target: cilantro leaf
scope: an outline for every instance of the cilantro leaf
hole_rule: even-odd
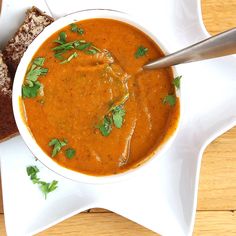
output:
[[[95,127],[98,128],[103,136],[108,136],[112,130],[112,125],[114,124],[115,127],[120,129],[122,126],[124,122],[124,118],[126,113],[123,106],[126,101],[127,101],[129,97],[129,93],[128,93],[124,95],[121,100],[118,101],[114,104],[109,104],[111,105],[110,108],[104,117],[102,123],[99,124]]]
[[[176,103],[176,96],[174,95],[167,95],[165,98],[164,96],[163,103],[164,104],[168,103],[170,106],[174,106]]]
[[[57,43],[62,45],[63,43],[63,42],[57,39],[57,40],[52,41],[56,43]]]
[[[53,157],[57,155],[61,149],[63,147],[67,145],[67,140],[63,139],[65,140],[60,140],[56,138],[55,138],[51,140],[48,145],[52,147],[53,147],[52,153],[51,156]]]
[[[175,78],[174,79],[172,82],[173,85],[178,89],[180,89],[180,84],[182,76],[178,76]]]
[[[22,94],[23,98],[33,98],[37,96],[38,94],[39,89],[40,91],[41,85],[38,81],[38,83],[33,83],[33,85],[32,86],[28,85],[23,85],[22,88]]]
[[[71,148],[69,148],[65,150],[65,154],[68,159],[72,159],[74,156],[76,152],[75,149]]]
[[[44,195],[45,195],[45,200],[47,197],[48,193],[49,193],[55,190],[56,188],[57,190],[58,185],[57,187],[58,181],[54,180],[50,183],[47,183],[43,181],[40,181],[40,188]]]
[[[80,28],[74,23],[73,23],[69,26],[71,26],[71,31],[74,32],[79,33],[77,34],[83,35],[84,33],[84,29]]]
[[[34,184],[38,184],[40,189],[43,193],[45,195],[45,199],[47,198],[47,194],[53,191],[58,188],[57,187],[58,181],[54,180],[50,183],[46,183],[46,182],[40,180],[40,179],[37,175],[39,172],[39,168],[38,170],[37,166],[28,166],[26,169],[28,177],[29,175],[30,177],[30,178],[33,183]]]
[[[58,60],[63,60],[65,58],[62,56],[63,52],[58,52],[60,53],[56,53],[54,54],[55,58],[60,59]]]
[[[35,81],[37,80],[39,76],[46,75],[48,71],[48,69],[46,68],[39,67],[35,67],[33,64],[30,70],[27,74],[26,79],[31,81]]]
[[[27,73],[26,76],[26,80],[24,85],[22,85],[22,94],[23,98],[33,98],[37,96],[39,91],[42,86],[42,85],[38,80],[39,76],[42,76],[47,74],[48,70],[47,68],[43,68],[41,67],[44,63],[45,59],[46,58],[40,57],[33,59],[33,63],[30,69]]]
[[[120,128],[122,127],[125,114],[126,114],[124,109],[122,108],[124,107],[118,106],[116,107],[115,107],[112,113],[113,113],[112,116],[114,124],[116,128]]]
[[[139,58],[140,57],[145,56],[148,51],[148,48],[146,48],[143,46],[139,46],[136,52],[135,53],[135,58]]]
[[[35,58],[33,62],[33,64],[34,64],[38,66],[43,66],[45,61],[45,58],[41,57],[37,57],[39,58]]]
[[[71,26],[71,31],[73,32],[77,32],[78,26],[74,23],[73,23],[69,26]]]
[[[39,173],[39,168],[38,170],[37,166],[28,166],[26,170],[27,170],[28,177],[29,175],[30,177],[30,178],[34,184],[37,183],[38,183],[39,179],[37,176],[38,171]]]
[[[25,81],[26,85],[28,85],[29,87],[33,87],[34,86],[34,82],[29,80],[27,80]]]
[[[53,48],[51,49],[54,51],[56,51],[61,52],[61,51],[65,52],[66,51],[74,48],[73,44],[75,43],[73,42],[67,42],[69,43],[65,43],[60,45]]]
[[[81,44],[80,43],[78,44],[79,43],[75,44],[75,48],[78,50],[81,50],[82,51],[88,48],[93,44],[89,42]]]
[[[58,40],[62,43],[64,43],[62,44],[66,43],[66,40],[67,36],[65,32],[61,32],[60,31]]]
[[[60,32],[57,40],[54,40],[54,42],[61,44],[61,45],[66,43],[66,40],[67,36],[65,32]]]
[[[27,168],[27,172],[28,176],[35,176],[39,171],[40,170],[36,167],[38,166],[30,166],[28,167]]]
[[[112,121],[111,117],[110,117],[106,115],[103,120],[100,124],[96,126],[100,131],[103,136],[107,136],[111,133],[112,129]]]
[[[61,55],[64,53],[72,49],[74,49],[74,42],[67,42],[69,43],[65,43],[60,45],[53,48],[51,49],[56,52],[54,54],[55,58],[56,58],[60,60],[62,60],[65,58]]]
[[[66,59],[59,64],[64,64],[69,62],[74,58],[75,58],[79,55],[75,52],[72,54]]]
[[[50,184],[48,189],[50,193],[51,192],[54,191],[56,188],[57,190],[58,185],[57,187],[58,181],[53,180]]]
[[[64,43],[66,43],[66,40],[67,36],[65,32],[60,32],[59,36],[59,40]]]
[[[59,40],[53,41],[62,44],[51,49],[55,52],[54,55],[57,59],[62,60],[64,59],[62,55],[64,53],[72,49],[76,49],[82,51],[87,54],[92,55],[96,54],[96,53],[101,51],[101,50],[97,48],[90,42],[86,42],[86,41],[82,39],[83,40],[77,40],[70,42],[66,43],[63,43]],[[60,63],[62,64],[66,63],[76,56],[74,56],[78,54],[74,53],[70,56],[72,56]],[[77,26],[72,24],[72,29],[75,30]]]

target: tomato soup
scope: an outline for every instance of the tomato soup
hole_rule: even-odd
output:
[[[71,24],[63,28],[46,39],[34,56],[28,68],[22,88],[22,103],[24,107],[27,124],[37,143],[46,154],[61,166],[79,172],[95,176],[101,176],[117,174],[133,168],[150,158],[153,154],[174,132],[178,123],[180,106],[176,92],[179,88],[180,77],[174,78],[171,68],[160,69],[146,71],[141,69],[144,64],[163,56],[163,52],[153,40],[140,30],[126,23],[109,19],[90,19]]]

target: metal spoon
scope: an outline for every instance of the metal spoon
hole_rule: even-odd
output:
[[[170,54],[143,66],[143,69],[153,69],[162,68],[174,65],[191,62],[220,57],[236,53],[236,28],[223,32],[215,36],[206,39],[174,53]]]

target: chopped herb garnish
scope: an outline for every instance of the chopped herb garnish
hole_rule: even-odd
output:
[[[72,59],[77,57],[78,55],[75,51],[74,53],[70,55],[67,59],[61,62],[60,64],[64,64],[70,62]]]
[[[30,176],[30,178],[34,184],[39,182],[39,178],[37,176],[38,171],[39,173],[39,168],[38,170],[37,166],[29,166],[28,168],[27,166],[27,170],[26,168],[28,176]]]
[[[61,149],[63,147],[67,145],[67,140],[63,139],[64,140],[60,140],[56,138],[55,138],[51,140],[48,145],[53,147],[53,149],[51,155],[53,157],[57,155]]]
[[[40,57],[34,59],[30,69],[26,75],[26,79],[25,83],[22,87],[22,94],[23,98],[33,98],[37,96],[39,91],[42,86],[40,82],[38,80],[39,76],[43,76],[47,74],[48,70],[47,68],[40,67],[44,65],[45,59],[46,58]]]
[[[65,32],[60,32],[59,35],[58,39],[53,42],[55,42],[61,44],[65,44],[66,42],[66,40],[67,36]]]
[[[37,67],[34,65],[33,64],[29,72],[27,73],[26,78],[26,79],[31,81],[35,81],[37,80],[39,76],[46,75],[48,71],[48,69],[47,68]]]
[[[148,51],[148,48],[142,47],[144,46],[139,46],[136,52],[135,53],[135,58],[139,58],[140,57],[145,56]]]
[[[77,34],[83,35],[84,33],[84,29],[80,28],[74,23],[72,23],[71,26],[71,31],[74,32],[79,33]]]
[[[23,98],[33,98],[37,96],[38,95],[38,91],[40,90],[41,85],[38,81],[34,83],[32,81],[33,85],[32,86],[28,85],[23,85],[22,88],[22,94]]]
[[[89,42],[87,43],[82,43],[82,44],[78,42],[77,41],[77,45],[75,42],[75,47],[77,50],[81,50],[82,51],[88,48],[93,44]]]
[[[63,60],[65,58],[62,56],[63,52],[58,52],[60,53],[56,53],[54,54],[55,58],[60,59],[58,60]]]
[[[58,181],[53,180],[51,183],[47,183],[43,181],[41,181],[39,177],[37,175],[39,172],[39,168],[38,170],[37,166],[28,166],[26,169],[28,177],[29,175],[31,180],[34,184],[38,184],[45,197],[45,199],[47,198],[47,194],[53,191],[57,188]]]
[[[71,26],[71,31],[73,32],[77,32],[78,26],[74,23],[73,23],[69,26]]]
[[[99,124],[95,127],[98,128],[103,136],[108,136],[112,130],[112,118],[107,115],[106,115],[100,124]]]
[[[65,32],[60,32],[59,36],[59,40],[64,43],[66,43],[66,38],[67,36]]]
[[[103,136],[107,136],[111,133],[112,129],[112,127],[113,123],[116,128],[121,128],[124,122],[124,118],[126,113],[124,109],[124,103],[128,100],[129,96],[128,92],[126,95],[122,97],[122,99],[114,104],[112,104],[110,108],[104,117],[101,123],[96,126],[96,128],[98,128]]]
[[[51,49],[54,51],[61,52],[63,52],[61,51],[65,52],[69,50],[74,48],[73,44],[75,43],[73,42],[67,42],[69,43],[62,44]]]
[[[117,128],[121,128],[123,124],[125,113],[126,115],[125,111],[122,106],[117,106],[117,108],[116,106],[112,112],[112,116],[114,124],[116,127]]]
[[[176,96],[174,95],[167,95],[165,98],[164,96],[163,103],[164,104],[168,103],[170,106],[174,106],[176,103]]]
[[[39,185],[41,190],[44,194],[45,195],[45,199],[47,198],[47,194],[55,190],[56,188],[57,190],[58,185],[57,187],[58,181],[54,180],[50,183],[47,183],[43,181],[40,181]]]
[[[43,66],[45,61],[45,58],[41,57],[37,57],[39,58],[35,58],[33,62],[33,64],[34,64],[38,66]]]
[[[173,85],[178,89],[180,89],[180,83],[182,76],[178,76],[175,78],[174,79],[172,82]]]
[[[71,148],[69,148],[65,150],[65,154],[68,159],[72,159],[74,156],[76,152],[75,149]]]
[[[69,62],[72,58],[76,57],[74,52],[73,56],[65,60],[64,59],[63,54],[68,51],[74,49],[81,51],[82,51],[87,54],[92,55],[96,54],[97,52],[101,52],[101,50],[96,47],[90,42],[86,42],[84,39],[72,41],[73,42],[66,42],[66,36],[61,35],[61,34],[65,32],[61,32],[59,37],[59,39],[54,41],[55,42],[59,43],[60,45],[53,48],[51,49],[55,52],[54,57],[60,60],[64,60],[61,64],[63,64]],[[76,24],[71,24],[71,30],[74,32],[82,32],[80,28],[78,28]]]

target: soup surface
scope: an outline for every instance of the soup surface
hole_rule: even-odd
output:
[[[109,19],[91,19],[74,23],[61,29],[45,40],[34,56],[26,74],[22,90],[23,104],[25,108],[26,121],[35,139],[44,152],[60,165],[76,171],[96,176],[117,174],[137,166],[147,159],[175,131],[179,118],[179,100],[176,96],[175,87],[179,88],[179,78],[174,79],[171,68],[146,71],[140,69],[146,63],[164,55],[157,45],[145,34],[132,26],[122,22]]]

